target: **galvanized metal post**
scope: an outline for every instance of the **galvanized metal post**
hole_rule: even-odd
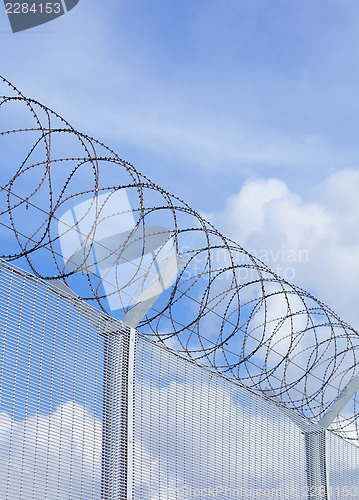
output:
[[[104,368],[103,419],[102,453],[101,500],[131,500],[133,492],[133,448],[134,444],[133,433],[133,409],[136,330],[125,326],[123,329],[108,332],[105,337]]]
[[[134,480],[133,476],[134,470],[134,405],[135,373],[136,338],[137,333],[134,328],[130,328],[128,366],[128,381],[127,392],[128,396],[127,401],[128,405],[127,406],[127,500],[132,500],[133,496],[133,484]]]
[[[317,428],[314,430],[310,430],[305,433],[306,470],[308,494],[308,500],[329,500],[328,493],[328,487],[326,461],[326,446],[325,442],[326,434],[326,430]]]
[[[126,472],[127,462],[124,447],[127,440],[127,375],[126,371],[127,363],[127,345],[126,333],[119,331],[106,333],[104,344],[104,369],[103,392],[103,417],[102,450],[101,495],[101,500],[126,500]]]

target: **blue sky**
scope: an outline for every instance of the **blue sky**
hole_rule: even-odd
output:
[[[355,189],[359,186],[358,163],[359,148],[356,136],[358,118],[359,58],[358,2],[350,0],[303,1],[279,0],[147,1],[107,1],[106,6],[92,0],[82,1],[68,14],[41,27],[13,35],[4,11],[0,11],[1,73],[21,89],[24,94],[36,98],[61,114],[79,129],[101,139],[153,180],[182,198],[198,211],[207,214],[223,232],[257,254],[264,250],[309,250],[309,261],[296,267],[293,281],[314,292],[351,322],[359,325],[359,316],[355,313],[358,239],[355,226],[359,210]],[[249,184],[258,197],[245,204],[245,189]],[[253,203],[259,211],[260,224],[253,225]],[[347,290],[340,300],[337,288]],[[240,210],[232,200],[240,200]],[[285,212],[292,215],[283,221]]]

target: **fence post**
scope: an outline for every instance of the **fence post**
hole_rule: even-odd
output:
[[[326,434],[326,429],[316,429],[305,432],[306,473],[307,477],[308,500],[329,500],[328,495],[327,468],[326,465],[326,446],[325,442]]]
[[[130,329],[129,346],[128,371],[128,396],[127,419],[127,500],[132,500],[133,494],[133,488],[134,456],[134,411],[135,371],[136,339],[137,333],[136,329],[131,327]]]
[[[103,426],[102,449],[101,494],[101,500],[132,500],[133,484],[133,428],[134,378],[136,330],[125,325],[123,329],[112,329],[105,335],[104,352],[104,379],[103,402]]]

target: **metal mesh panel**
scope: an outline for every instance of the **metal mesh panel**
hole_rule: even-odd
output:
[[[101,478],[101,465],[103,350],[102,341],[93,325],[65,300],[57,295],[44,283],[27,275],[22,275],[8,266],[2,265],[0,269],[0,490],[0,498],[8,500],[45,500],[86,499],[100,498]]]
[[[333,500],[359,497],[359,448],[303,418],[277,401],[271,400],[208,368],[199,365],[137,334],[134,367],[131,351],[134,331],[86,306],[82,302],[57,292],[49,285],[2,262],[0,271],[0,500],[117,500],[121,499],[152,500],[232,498],[296,498]],[[135,371],[134,395],[131,385],[131,368]]]
[[[275,404],[266,400],[218,374],[183,359],[174,353],[139,337],[137,347],[135,402],[135,498],[167,499],[256,498],[292,498],[306,491],[305,441],[302,432],[288,413]]]
[[[334,434],[327,432],[326,440],[327,448],[327,464],[329,488],[329,497],[331,500],[354,499],[359,499],[359,448],[355,445],[347,442]]]

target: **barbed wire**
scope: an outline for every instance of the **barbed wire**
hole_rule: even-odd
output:
[[[269,390],[289,406],[307,417],[317,420],[358,370],[357,349],[359,345],[359,334],[329,308],[309,293],[280,277],[256,257],[225,236],[183,201],[160,187],[101,142],[75,129],[57,113],[36,101],[28,98],[1,76],[0,83],[4,89],[0,98],[2,121],[0,153],[1,163],[0,219],[3,247],[1,258],[8,261],[25,262],[34,274],[46,280],[60,279],[84,300],[95,305],[106,314],[114,315],[108,303],[115,298],[121,302],[121,315],[135,303],[123,300],[126,295],[143,290],[148,280],[144,272],[135,272],[131,289],[118,280],[118,272],[111,272],[123,262],[133,263],[128,250],[145,238],[147,227],[158,228],[152,234],[167,242],[170,237],[177,254],[186,260],[175,281],[159,299],[139,325],[141,331],[193,358],[199,360],[255,389]],[[62,223],[64,214],[80,205],[86,207],[83,219],[91,211],[96,213],[94,221],[98,221],[105,204],[112,194],[126,191],[135,225],[110,253],[116,256],[104,275],[81,264],[70,267],[62,255],[61,240],[73,230],[81,235],[81,245],[89,254],[96,239],[96,222],[85,231],[76,223]],[[349,439],[359,439],[358,401],[354,398],[350,410],[338,417],[331,429]],[[124,211],[103,215],[102,223],[110,224]],[[142,254],[136,262],[137,270],[144,270],[145,262]],[[113,285],[111,292],[104,286],[112,277]],[[102,263],[106,263],[109,254],[105,252]],[[101,246],[108,250],[105,239]]]

